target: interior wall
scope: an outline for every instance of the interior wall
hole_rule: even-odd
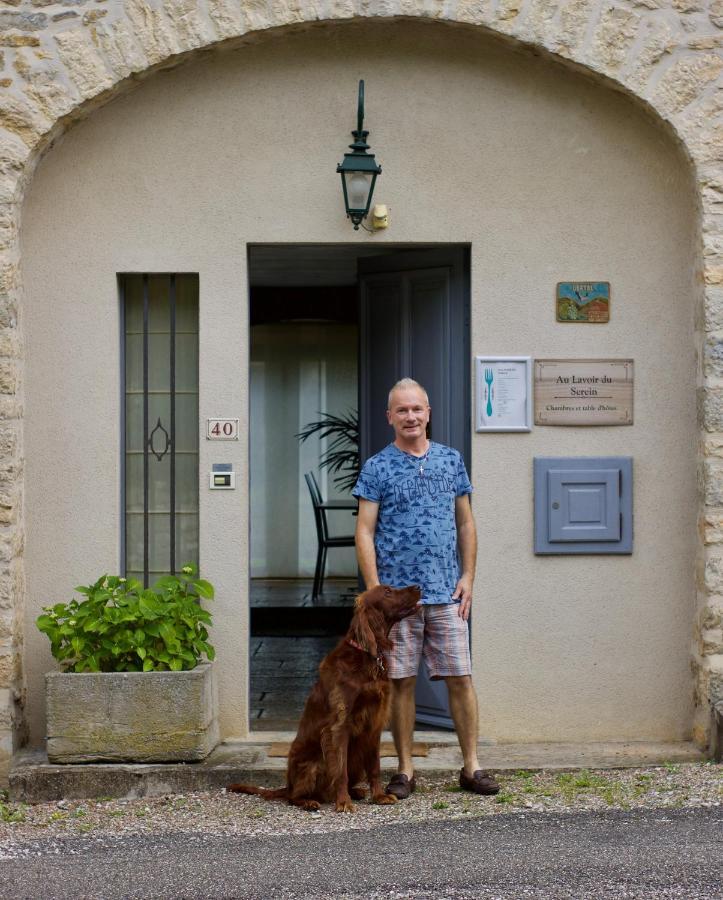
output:
[[[25,396],[28,717],[35,742],[43,735],[43,673],[54,667],[45,638],[34,632],[33,621],[43,603],[68,598],[74,585],[120,566],[120,370],[117,271],[200,273],[200,515],[202,571],[218,588],[214,611],[223,736],[246,734],[249,526],[247,243],[470,243],[473,353],[546,357],[635,357],[635,425],[625,428],[536,428],[529,434],[473,435],[472,466],[480,550],[473,630],[474,677],[481,694],[482,735],[497,740],[679,739],[690,733],[691,687],[688,660],[695,603],[696,432],[692,290],[695,215],[689,171],[668,134],[626,97],[548,60],[509,49],[488,36],[435,24],[381,22],[331,26],[267,40],[156,75],[72,129],[41,162],[23,207],[23,243],[27,353]],[[635,553],[630,557],[536,558],[532,552],[532,457],[571,455],[632,455],[635,460]],[[366,77],[366,128],[383,169],[375,199],[389,205],[391,226],[382,234],[355,233],[344,217],[336,168],[355,124],[357,80]],[[606,326],[556,325],[552,300],[557,280],[610,280],[613,318]],[[241,417],[241,441],[213,445],[205,440],[205,418],[220,415]],[[212,462],[231,462],[238,474],[237,491],[207,491]]]
[[[251,577],[268,578],[314,577],[318,545],[312,503],[304,478],[304,473],[313,472],[325,500],[351,499],[349,492],[340,491],[326,468],[320,469],[319,461],[330,441],[313,436],[302,443],[295,437],[308,424],[319,419],[320,412],[343,416],[357,408],[357,357],[358,329],[353,325],[324,322],[292,322],[256,325],[251,327],[250,434],[250,503]],[[353,547],[328,551],[326,576],[355,577],[357,569]],[[327,516],[331,535],[353,534],[355,522],[350,511],[329,512]]]

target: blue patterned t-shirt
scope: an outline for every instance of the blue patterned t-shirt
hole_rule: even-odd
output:
[[[459,578],[459,569],[455,512],[455,497],[471,493],[472,488],[460,453],[456,450],[431,441],[426,457],[420,458],[401,450],[392,443],[366,461],[352,493],[356,497],[379,503],[375,540],[378,574],[381,583],[397,587],[418,584],[422,590],[423,602],[429,604],[450,603]]]

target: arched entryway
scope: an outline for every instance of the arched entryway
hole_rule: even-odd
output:
[[[58,458],[58,445],[42,444],[44,405],[35,391],[43,388],[41,354],[53,361],[62,335],[72,349],[80,334],[94,335],[114,318],[108,307],[90,302],[92,277],[62,319],[63,304],[34,320],[33,296],[46,298],[50,262],[63,244],[55,239],[68,222],[75,239],[54,271],[73,280],[81,258],[90,272],[104,266],[115,274],[122,271],[199,271],[206,267],[201,296],[209,302],[204,338],[219,356],[200,378],[201,397],[223,397],[230,406],[247,408],[243,375],[230,384],[227,371],[244,358],[223,342],[230,328],[245,340],[243,301],[237,287],[244,284],[244,241],[337,241],[345,224],[340,214],[335,179],[328,177],[345,140],[340,128],[343,109],[350,105],[343,77],[348,74],[348,54],[341,63],[344,46],[366,45],[373,59],[376,26],[393,39],[403,62],[415,58],[419,75],[381,58],[374,122],[395,228],[385,239],[398,241],[470,240],[481,249],[472,260],[479,312],[473,313],[473,341],[525,343],[525,331],[545,304],[545,278],[554,280],[563,265],[594,266],[601,259],[600,233],[612,240],[609,258],[646,273],[640,280],[645,297],[670,297],[658,306],[642,304],[631,280],[617,302],[636,309],[649,325],[628,335],[649,354],[648,372],[654,373],[648,391],[639,379],[638,433],[648,434],[633,451],[637,458],[650,459],[647,443],[662,422],[656,409],[660,383],[664,390],[684,390],[677,424],[686,462],[676,481],[684,505],[686,580],[696,558],[703,559],[702,546],[696,547],[690,471],[694,457],[694,425],[689,406],[694,381],[692,315],[699,298],[693,277],[698,262],[693,192],[683,157],[662,125],[650,122],[634,102],[473,29],[388,21],[324,26],[299,35],[268,32],[273,41],[243,48],[242,34],[289,23],[289,11],[260,5],[244,20],[222,4],[209,4],[210,18],[168,3],[165,16],[157,12],[143,18],[141,3],[115,8],[107,26],[94,30],[93,44],[75,29],[51,35],[66,74],[60,79],[36,77],[31,97],[15,104],[4,123],[11,129],[4,139],[8,199],[12,205],[52,134],[63,130],[70,112],[88,113],[108,92],[122,93],[130,71],[150,73],[154,67],[185,60],[183,55],[224,38],[240,38],[239,52],[193,63],[191,68],[153,78],[135,92],[95,114],[86,124],[69,133],[65,146],[47,156],[28,199],[26,222],[40,214],[45,187],[54,182],[57,203],[40,230],[30,224],[23,249],[42,246],[44,260],[24,273],[29,333],[39,335],[35,360],[30,348],[27,367],[27,469],[46,470]],[[594,30],[585,31],[583,20],[537,21],[531,16],[490,20],[477,6],[459,4],[449,17],[509,33],[605,72],[640,93],[689,136],[689,151],[699,155],[701,179],[709,156],[703,148],[707,123],[694,120],[695,91],[683,97],[673,74],[689,71],[700,86],[718,75],[713,62],[698,57],[686,70],[684,57],[655,79],[654,88],[641,67],[657,65],[654,51],[641,55],[638,66],[627,55],[627,39],[614,42],[605,29],[618,35],[643,27],[638,19],[601,15]],[[242,526],[228,530],[226,519],[201,502],[200,520],[210,538],[204,558],[208,573],[222,587],[221,616],[229,615],[241,629],[227,634],[229,654],[243,631],[232,587],[238,580],[247,534]],[[7,207],[4,282],[8,311],[8,451],[12,460],[22,453],[20,407],[14,405],[20,343],[16,339],[14,311],[21,300],[13,205]],[[631,594],[645,599],[637,619],[639,643],[624,646],[628,658],[637,660],[623,675],[635,679],[652,646],[648,641],[669,633],[656,594],[635,574],[626,582]],[[7,590],[19,622],[23,598],[22,529],[28,532],[28,561],[34,559],[30,528],[21,524],[17,503],[20,476],[14,468],[9,499]],[[297,172],[274,164],[265,151],[270,145],[281,154],[277,162],[288,163],[274,131],[284,115],[287,135],[304,131],[311,121],[319,149],[312,166]],[[139,132],[139,111],[162,108],[169,115],[153,127],[165,129],[164,165],[142,173],[122,154],[129,135],[135,133],[149,158],[158,161],[152,128]],[[99,240],[96,215],[72,215],[73,210],[88,210],[88,185],[101,183],[112,204],[127,203],[134,213],[116,220],[118,239]],[[77,442],[93,456],[97,484],[110,485],[111,511],[118,506],[117,441],[106,442],[95,433],[89,442]],[[265,91],[273,98],[275,116],[242,118],[216,89],[227,78],[235,55],[247,77],[240,98],[243,112],[252,112]],[[520,591],[511,587],[508,595],[518,597],[512,628],[501,621],[491,632],[523,638],[522,650],[538,640],[535,607],[519,604]],[[703,620],[706,631],[697,651],[701,690],[705,693],[708,671],[716,669],[715,605]],[[92,174],[76,166],[62,167],[61,155],[75,141],[87,148],[97,139],[107,150],[93,165],[105,169]],[[33,605],[47,599],[47,576],[54,561],[42,550],[31,567],[27,620],[33,617]],[[718,468],[714,438],[704,467],[708,483],[708,547],[715,547]],[[91,542],[99,560],[118,553],[117,522],[112,514],[100,520]],[[22,701],[19,638],[12,638],[7,656],[8,709]],[[528,311],[525,327],[513,333],[495,330],[505,321],[507,305],[519,309],[520,290],[527,301],[539,290],[541,304]],[[238,198],[231,215],[255,226],[234,230],[212,199],[219,183]],[[628,193],[628,205],[621,200],[609,206],[596,193],[603,182],[609,198],[645,181],[658,198],[651,204]],[[114,396],[118,374],[104,357],[89,397]],[[243,702],[235,687],[227,694],[227,735],[243,732]],[[221,139],[206,147],[195,145],[205,165],[197,170],[188,134],[220,129]],[[200,253],[192,231],[180,224],[191,208],[214,252]],[[717,434],[717,404],[714,388],[703,394],[704,428]],[[76,583],[76,561],[85,560],[77,539],[70,540],[63,559],[70,583]],[[589,625],[580,607],[553,614],[553,621],[570,623],[576,636]],[[695,604],[691,574],[668,611],[677,622],[676,608],[690,610]],[[88,481],[63,502],[72,511],[97,502]],[[84,379],[85,363],[65,366],[59,380],[72,393]],[[319,78],[308,88],[284,80],[286,66],[296,74],[313,63]],[[713,255],[705,279],[710,284],[709,323],[714,330],[718,278]],[[678,658],[679,711],[689,702],[690,687],[682,674],[687,647]],[[408,148],[419,141],[420,122],[426,122],[424,166],[409,159]],[[503,551],[516,557],[520,531],[497,531]],[[590,583],[600,584],[607,576],[598,566],[578,583],[581,597],[588,597]],[[528,90],[526,117],[514,119],[520,84],[540,82]],[[519,504],[529,503],[529,479],[519,478],[509,487]],[[490,666],[484,680],[494,683],[499,642],[477,663]],[[677,282],[655,266],[656,252],[676,262]],[[513,733],[518,726],[512,721],[509,698],[493,713]],[[705,588],[716,592],[715,550],[709,550]],[[620,645],[614,638],[597,646],[603,667]],[[584,355],[603,355],[600,342],[587,335],[579,349]],[[640,256],[637,215],[647,234],[653,256]],[[559,352],[537,328],[535,354]],[[207,106],[201,99],[204,79],[220,76]],[[581,691],[579,712],[597,700],[597,688]],[[197,97],[191,117],[170,115],[181,111],[182,100]],[[246,676],[242,659],[225,683],[242,683]],[[584,437],[576,444],[582,454],[599,448],[593,437]],[[538,684],[545,697],[554,696],[557,676]],[[599,626],[610,625],[610,608],[595,606]],[[555,81],[558,116],[551,118],[549,85]],[[502,611],[510,603],[502,586],[493,592]],[[510,115],[490,116],[489,95]],[[677,322],[670,347],[660,323]],[[520,120],[526,126],[511,134],[498,126]],[[114,433],[114,401],[102,402]],[[211,539],[215,526],[225,530],[224,546]],[[38,518],[28,490],[27,522]],[[541,581],[535,575],[530,594],[539,598]],[[696,724],[703,739],[706,703]],[[80,432],[66,431],[68,452]],[[479,447],[480,469],[492,442]],[[558,658],[554,641],[539,649]],[[602,167],[589,163],[604,146]],[[229,261],[224,267],[210,264],[214,254]],[[707,364],[707,374],[715,376],[715,352]],[[660,443],[675,437],[669,430],[660,429]],[[35,638],[25,627],[30,659]],[[524,693],[524,674],[511,690]],[[309,12],[300,8],[291,18],[302,21]],[[31,694],[39,676],[28,670]],[[480,525],[489,528],[490,519],[480,512]],[[624,335],[616,334],[615,348],[623,346]],[[494,314],[481,304],[495,300]],[[212,460],[202,452],[201,469]],[[39,237],[55,230],[48,244]],[[246,462],[242,443],[238,464]],[[550,255],[552,245],[566,252]],[[492,502],[495,517],[503,506]],[[39,320],[49,326],[44,338]],[[654,29],[645,38],[653,46]]]

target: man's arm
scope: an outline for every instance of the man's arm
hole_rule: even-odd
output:
[[[471,509],[469,493],[455,498],[455,515],[461,564],[461,574],[452,599],[461,598],[458,612],[466,621],[469,617],[472,599],[472,592],[476,566],[477,545],[476,528]]]
[[[359,505],[355,536],[357,558],[363,579],[368,590],[379,584],[374,538],[378,514],[379,504],[359,497]]]

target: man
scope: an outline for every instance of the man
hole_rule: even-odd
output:
[[[431,678],[446,680],[451,712],[463,756],[460,787],[481,794],[497,794],[499,786],[493,777],[481,771],[477,756],[478,722],[477,699],[472,682],[468,627],[476,559],[476,532],[469,499],[472,489],[460,452],[427,439],[426,430],[431,411],[425,389],[411,378],[403,378],[389,391],[387,418],[394,431],[394,441],[366,462],[352,494],[359,499],[356,543],[358,562],[368,590],[381,582],[396,587],[419,583],[423,600],[416,613],[394,626],[390,635],[395,645],[387,661],[392,687],[392,731],[399,762],[397,774],[391,779],[386,791],[403,800],[415,789],[412,751],[415,716],[415,685],[419,659],[423,655]]]

